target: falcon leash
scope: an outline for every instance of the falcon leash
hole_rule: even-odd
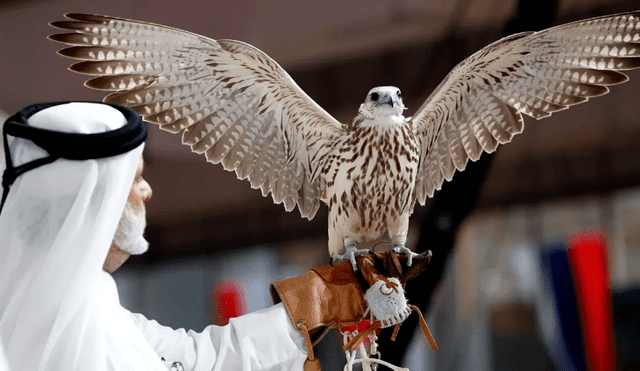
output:
[[[341,334],[347,363],[344,367],[343,371],[353,371],[354,365],[361,364],[363,371],[376,371],[379,365],[383,365],[394,371],[409,371],[409,369],[393,365],[382,359],[377,342],[379,329],[395,326],[391,340],[395,340],[401,325],[413,311],[418,312],[420,327],[432,350],[438,350],[437,345],[419,308],[408,303],[403,287],[409,279],[414,278],[425,269],[431,257],[430,252],[419,257],[417,265],[404,274],[397,255],[392,253],[359,257],[358,264],[362,277],[370,285],[364,295],[367,308],[364,313],[363,318],[356,326],[341,326],[339,330]],[[387,277],[379,272],[376,268],[376,259],[384,268],[391,276]]]

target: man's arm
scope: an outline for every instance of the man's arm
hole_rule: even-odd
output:
[[[271,371],[290,370],[320,371],[320,364],[313,351],[313,343],[320,340],[329,328],[345,328],[367,322],[367,327],[344,345],[344,350],[356,350],[372,332],[381,327],[398,326],[411,312],[401,286],[424,270],[431,259],[430,251],[414,257],[414,264],[410,267],[400,260],[399,255],[387,251],[357,257],[358,271],[354,272],[350,262],[337,263],[332,266],[314,268],[303,275],[272,282],[271,290],[274,301],[279,303],[269,308],[232,319],[227,326],[210,326],[200,333],[182,329],[174,330],[149,320],[138,314],[131,314],[134,321],[153,348],[172,371],[193,370],[267,370]],[[432,337],[423,319],[421,324],[428,339]],[[376,363],[376,359],[368,358],[367,363]],[[365,318],[365,312],[368,307],[371,315]],[[182,367],[170,367],[178,361]]]
[[[304,338],[293,326],[282,304],[278,304],[268,308],[232,319],[227,326],[209,326],[199,333],[191,330],[187,332],[183,329],[176,330],[159,324],[154,320],[149,320],[140,314],[131,314],[132,318],[147,340],[169,368],[176,362],[180,362],[185,370],[201,371],[236,370],[302,370],[307,355]]]

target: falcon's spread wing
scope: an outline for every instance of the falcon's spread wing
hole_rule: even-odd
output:
[[[234,170],[240,179],[248,178],[253,188],[261,188],[263,195],[271,194],[276,203],[284,202],[285,209],[291,211],[297,204],[303,217],[313,218],[319,206],[321,187],[319,174],[329,153],[343,132],[341,125],[303,92],[280,66],[264,53],[248,44],[231,40],[215,40],[170,27],[113,17],[82,14],[66,14],[71,21],[52,22],[51,26],[74,32],[53,35],[48,38],[72,46],[61,50],[58,54],[83,61],[70,66],[71,71],[96,76],[84,84],[95,89],[113,91],[104,101],[127,105],[137,110],[147,121],[159,124],[161,128],[176,133],[184,129],[182,139],[194,152],[204,153],[208,161],[222,164],[226,170]]]
[[[539,120],[554,112],[585,101],[590,97],[602,95],[608,92],[607,86],[627,81],[628,77],[619,71],[640,67],[640,11],[574,22],[538,32],[521,33],[504,38],[482,49],[456,66],[412,117],[414,131],[421,139],[421,153],[416,188],[416,199],[422,204],[440,188],[444,180],[451,180],[456,170],[462,171],[469,159],[477,160],[483,151],[493,152],[500,143],[506,143],[523,130],[522,112]]]

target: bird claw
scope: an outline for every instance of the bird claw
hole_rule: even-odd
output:
[[[346,246],[346,250],[344,254],[337,254],[332,256],[332,262],[350,260],[353,270],[356,271],[358,270],[356,260],[356,256],[364,255],[370,253],[370,251],[362,249],[358,250],[355,245],[351,244]]]
[[[397,245],[393,247],[393,252],[399,254],[405,254],[407,258],[407,265],[409,268],[412,264],[412,260],[414,256],[415,257],[419,255],[419,254],[413,252],[409,249],[407,248],[403,245]]]

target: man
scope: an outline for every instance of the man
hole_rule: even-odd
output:
[[[112,272],[124,262],[130,253],[142,253],[147,248],[142,233],[144,221],[144,204],[151,196],[151,188],[142,176],[143,164],[141,157],[147,129],[138,116],[128,109],[95,103],[65,103],[49,106],[33,106],[23,115],[29,129],[36,128],[35,140],[5,123],[5,131],[16,136],[5,152],[7,163],[3,184],[5,188],[0,216],[0,263],[0,334],[11,370],[164,370],[174,368],[218,370],[249,369],[301,369],[307,356],[303,337],[292,326],[282,305],[248,316],[226,327],[211,327],[199,334],[171,330],[148,321],[139,315],[133,316],[120,306],[114,281],[106,271]],[[63,133],[79,133],[95,136],[91,138],[65,138]],[[119,147],[118,151],[99,150],[99,145]],[[82,140],[93,143],[90,147],[78,148]],[[160,337],[149,341],[143,336],[151,334]],[[269,332],[256,333],[268,323]],[[124,138],[118,143],[118,134]]]
[[[69,103],[32,106],[5,122],[4,135],[6,168],[3,174],[3,196],[0,214],[0,263],[0,333],[10,368],[14,370],[50,370],[165,369],[129,316],[120,308],[114,280],[102,268],[131,187],[136,167],[143,150],[146,128],[131,112],[100,104]],[[7,134],[15,137],[9,148]]]
[[[160,325],[155,321],[150,321],[140,314],[131,314],[134,321],[163,363],[172,370],[179,371],[184,369],[203,370],[249,370],[275,369],[290,370],[301,369],[307,355],[303,338],[292,326],[282,305],[278,305],[268,309],[231,320],[228,326],[209,326],[201,333],[182,329],[176,330]],[[105,271],[111,273],[121,266],[131,254],[141,254],[147,250],[148,244],[143,236],[145,221],[144,203],[151,198],[152,191],[150,186],[143,177],[143,161],[142,156],[138,163],[133,183],[125,208],[103,267]]]
[[[348,263],[342,268],[327,267],[298,278],[274,282],[273,291],[281,304],[231,320],[228,326],[210,326],[200,333],[165,327],[138,314],[131,314],[120,306],[116,286],[110,274],[123,264],[130,254],[142,254],[149,247],[143,236],[145,224],[145,202],[151,198],[152,189],[144,179],[142,154],[147,128],[134,110],[116,105],[82,102],[61,102],[29,106],[6,121],[3,133],[6,165],[0,168],[3,172],[3,191],[0,208],[0,338],[10,368],[14,370],[300,370],[320,370],[313,353],[311,335],[326,327],[359,321],[364,311],[363,293]],[[403,295],[401,301],[408,316]],[[7,139],[15,137],[10,146]]]

